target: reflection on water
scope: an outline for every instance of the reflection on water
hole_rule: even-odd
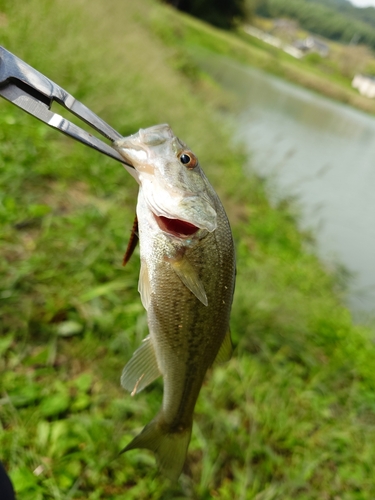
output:
[[[217,80],[241,99],[241,109],[236,116],[236,126],[239,138],[245,143],[249,153],[251,166],[263,176],[270,176],[279,196],[296,194],[301,204],[303,226],[316,229],[319,252],[324,259],[338,261],[357,276],[351,288],[349,304],[354,312],[365,311],[375,313],[375,118],[254,69],[224,59],[211,57],[203,62],[204,68]]]

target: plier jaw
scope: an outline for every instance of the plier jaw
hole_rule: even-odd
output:
[[[122,136],[88,108],[55,83],[4,48],[0,46],[0,96],[11,102],[25,111],[52,127],[82,143],[122,163],[126,166],[133,168],[119,153],[108,144],[51,110],[53,102],[58,103],[73,114],[112,142],[121,138]]]

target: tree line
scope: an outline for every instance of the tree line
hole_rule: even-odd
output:
[[[226,29],[230,28],[235,24],[236,20],[245,20],[246,0],[164,0],[168,3],[173,5],[180,10],[188,13],[218,27]]]
[[[362,10],[359,8],[343,6],[341,0],[287,0],[261,0],[256,4],[255,13],[261,16],[273,18],[286,17],[297,20],[302,28],[310,32],[320,35],[329,39],[347,43],[357,44],[359,43],[368,45],[375,49],[375,8],[366,9],[374,12],[374,26],[371,26],[371,22],[365,22],[361,20],[362,13],[358,16],[351,15],[354,12]],[[333,7],[336,5],[341,5],[341,10]]]
[[[349,17],[350,19],[363,22],[375,28],[375,8],[373,7],[360,8],[356,7],[350,2],[347,0],[308,0],[308,1],[321,4],[327,7],[331,8],[341,14],[345,15],[345,17]]]
[[[227,29],[233,27],[238,21],[242,22],[248,20],[254,14],[265,17],[274,18],[286,17],[298,21],[301,27],[309,32],[317,34],[327,38],[349,44],[365,44],[375,49],[375,8],[358,8],[354,6],[347,0],[218,0],[165,0],[177,8],[216,26]]]

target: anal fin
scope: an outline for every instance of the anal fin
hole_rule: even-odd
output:
[[[161,375],[160,371],[158,367],[155,352],[149,335],[143,341],[140,347],[134,352],[132,357],[126,365],[122,373],[121,380],[121,385],[130,392],[132,396],[139,392]]]

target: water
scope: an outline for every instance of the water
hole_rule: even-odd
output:
[[[375,118],[362,112],[328,99],[255,69],[243,66],[226,59],[210,57],[201,62],[205,69],[228,90],[235,93],[241,104],[235,117],[237,136],[245,145],[249,154],[249,165],[261,175],[269,177],[273,192],[272,197],[296,196],[300,203],[302,227],[314,228],[320,257],[327,262],[340,263],[353,274],[348,299],[349,307],[358,315],[365,313],[375,317]]]

